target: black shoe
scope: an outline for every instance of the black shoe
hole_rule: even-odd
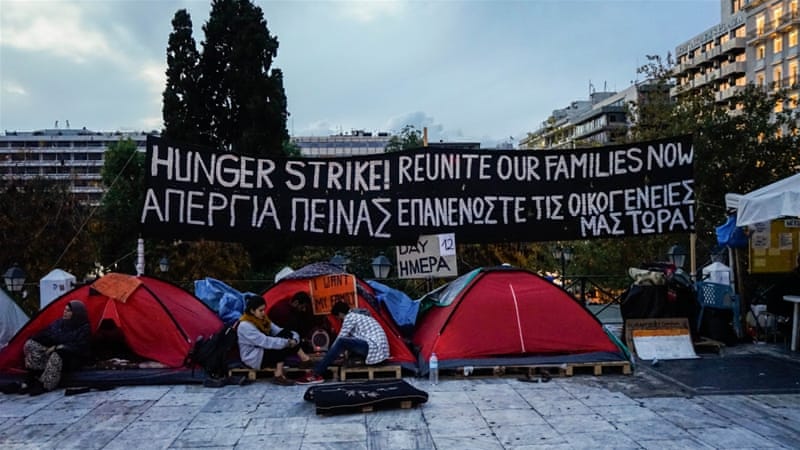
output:
[[[66,396],[71,396],[87,393],[92,389],[89,387],[71,387],[65,389],[64,394]]]
[[[20,393],[22,391],[23,385],[21,382],[15,381],[16,382],[11,382],[0,385],[0,392],[7,395]]]
[[[31,386],[30,386],[27,392],[29,396],[37,396],[42,394],[46,392],[45,388],[44,387],[41,383],[37,383]]]

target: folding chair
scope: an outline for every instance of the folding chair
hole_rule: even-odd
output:
[[[697,299],[700,306],[700,310],[697,323],[698,332],[702,324],[702,320],[703,314],[706,308],[710,308],[724,310],[731,310],[733,313],[733,326],[738,338],[743,337],[742,324],[740,318],[740,298],[734,291],[732,286],[726,284],[722,284],[710,282],[699,282],[695,283]]]

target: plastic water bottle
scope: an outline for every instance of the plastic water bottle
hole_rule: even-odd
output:
[[[429,360],[429,379],[430,383],[434,384],[438,384],[439,373],[438,366],[438,359],[435,353],[432,353]]]

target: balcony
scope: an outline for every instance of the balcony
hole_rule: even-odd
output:
[[[745,38],[740,37],[736,37],[728,41],[721,45],[721,52],[724,54],[730,53],[736,51],[745,51],[747,43]]]
[[[715,93],[715,99],[717,102],[721,102],[725,101],[729,99],[735,95],[742,92],[745,88],[742,86],[733,86],[723,90]]]
[[[740,62],[731,63],[724,66],[720,69],[721,77],[726,77],[735,74],[742,74],[746,72],[746,63],[742,61],[738,61]]]

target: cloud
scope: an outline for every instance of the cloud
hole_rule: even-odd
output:
[[[83,20],[82,6],[61,2],[9,2],[14,6],[7,5],[3,10],[1,25],[3,30],[0,36],[0,46],[31,52],[46,52],[82,64],[101,55],[113,57],[111,47],[103,34],[96,31]]]
[[[27,96],[28,93],[24,86],[13,81],[6,80],[2,82],[2,92],[11,95]]]
[[[403,2],[383,0],[371,0],[373,1],[337,2],[341,7],[340,14],[344,17],[363,23],[369,23],[383,20],[387,17],[402,15],[406,6]]]

